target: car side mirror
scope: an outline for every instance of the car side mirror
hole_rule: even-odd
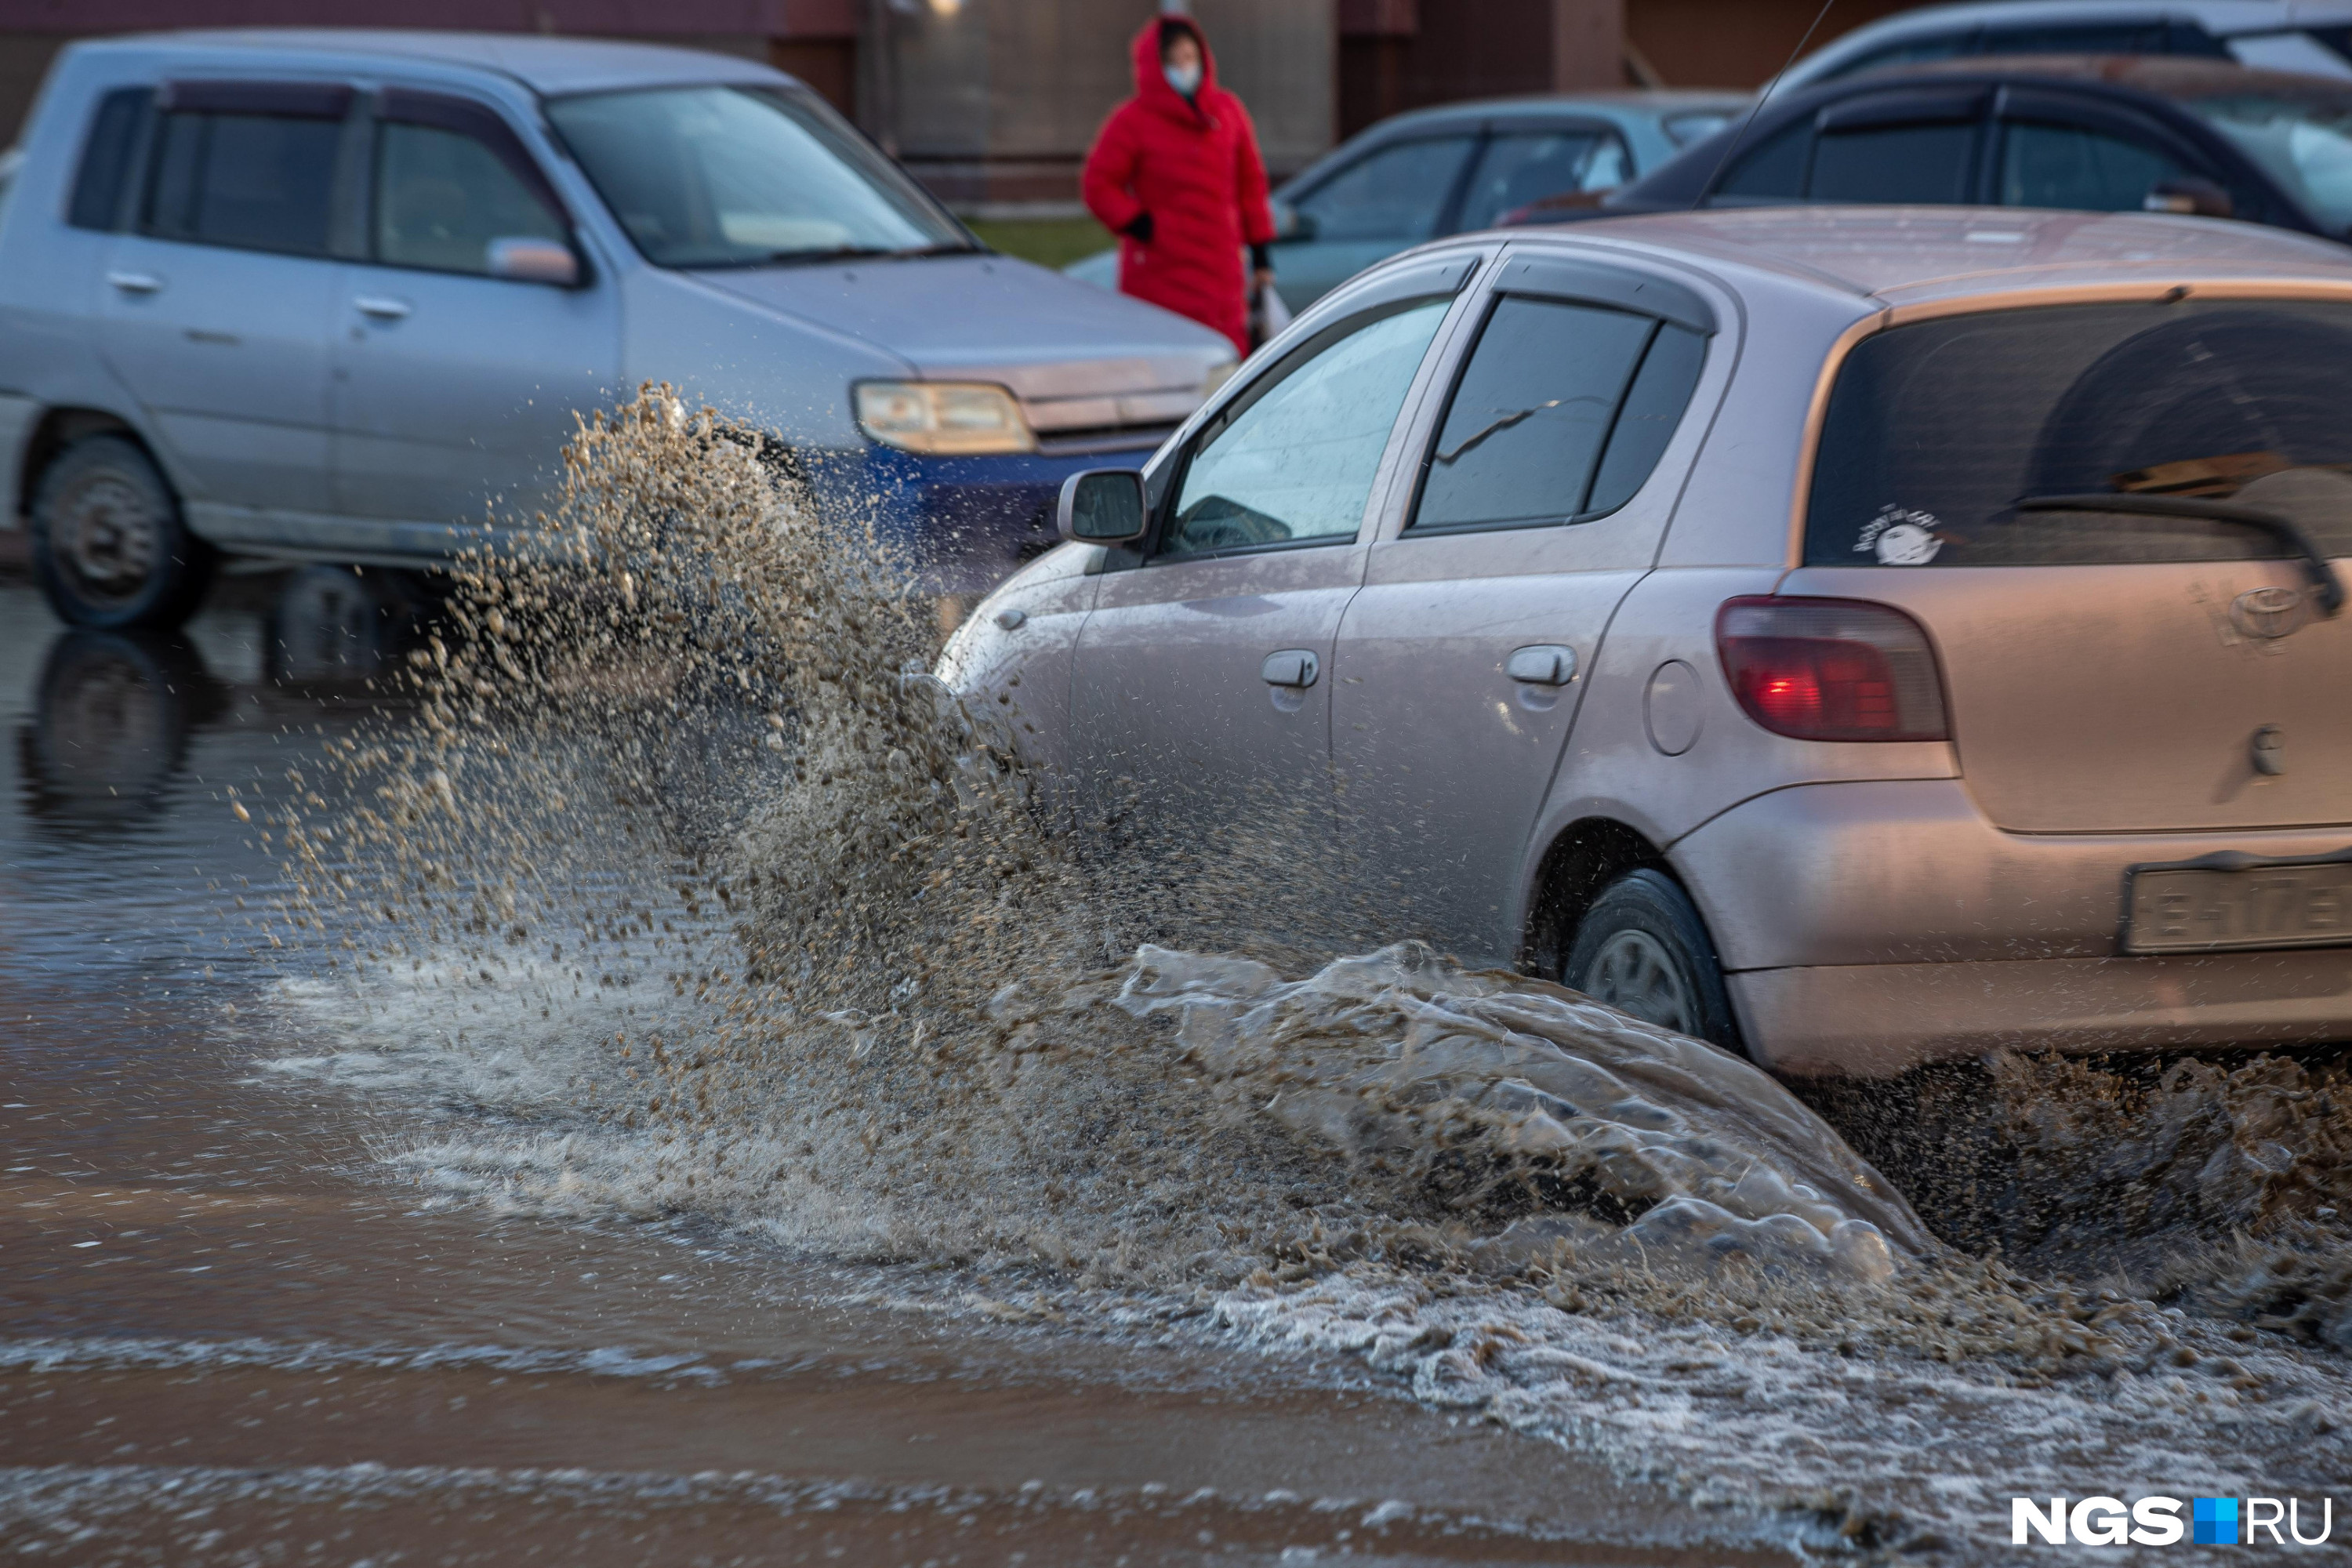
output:
[[[1311,215],[1301,212],[1286,201],[1276,199],[1269,204],[1275,226],[1275,239],[1276,243],[1302,242],[1314,239],[1318,224]]]
[[[486,267],[490,277],[569,288],[579,283],[582,271],[578,257],[570,246],[557,240],[529,237],[507,237],[490,239],[486,247]]]
[[[1131,469],[1096,469],[1072,475],[1064,481],[1057,502],[1056,527],[1062,540],[1108,546],[1139,541],[1146,531],[1147,515],[1142,474]]]
[[[2225,218],[2234,217],[2234,203],[2229,193],[2215,182],[2199,177],[2187,177],[2159,182],[2150,188],[2143,203],[2144,211]]]

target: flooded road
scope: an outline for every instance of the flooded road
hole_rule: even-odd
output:
[[[1435,1408],[1339,1355],[1265,1354],[1179,1304],[1136,1300],[1076,1320],[1024,1281],[961,1270],[841,1262],[775,1247],[693,1217],[513,1217],[435,1202],[387,1152],[495,1119],[443,1089],[365,1093],[268,1069],[299,1047],[272,995],[286,970],[249,917],[278,874],[228,799],[304,762],[366,711],[370,647],[314,580],[232,578],[181,639],[64,632],[21,582],[0,589],[0,1539],[12,1561],[100,1563],[1266,1562],[1341,1552],[1370,1562],[1780,1563],[1780,1525],[1689,1505],[1598,1462]]]
[[[1968,1065],[1889,1086],[1790,1089],[1738,1060],[1524,976],[1465,970],[1415,943],[1280,952],[1194,914],[1275,929],[1315,868],[1278,834],[1202,871],[1110,857],[997,742],[1022,715],[972,716],[926,675],[937,629],[760,463],[756,442],[646,396],[583,436],[545,550],[426,607],[331,571],[232,577],[180,638],[59,633],[26,587],[0,587],[0,1542],[51,1563],[995,1563],[2011,1561],[2011,1499],[2211,1496],[2352,1501],[2352,1082],[2335,1058]]]

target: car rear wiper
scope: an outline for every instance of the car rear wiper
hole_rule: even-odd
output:
[[[2023,497],[2012,503],[2017,511],[2097,510],[2215,521],[2258,529],[2287,547],[2304,566],[2325,617],[2337,616],[2345,604],[2346,591],[2331,564],[2309,533],[2284,513],[2214,500],[2193,498],[2095,492]]]

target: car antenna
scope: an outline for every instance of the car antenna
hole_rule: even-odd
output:
[[[1836,1],[1824,0],[1821,8],[1795,46],[1780,71],[1769,79],[1759,94],[1748,115],[1731,139],[1715,168],[1693,202],[1692,210],[1696,211],[1712,191],[1728,162],[1770,96],[1804,49]]]

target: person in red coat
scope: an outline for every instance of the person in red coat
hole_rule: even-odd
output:
[[[1089,153],[1081,177],[1083,200],[1098,220],[1120,236],[1119,289],[1224,332],[1244,356],[1249,352],[1247,292],[1242,263],[1243,245],[1250,247],[1255,287],[1269,286],[1273,276],[1265,247],[1274,237],[1265,175],[1250,117],[1238,99],[1216,85],[1213,60],[1198,26],[1186,16],[1161,16],[1150,21],[1132,41],[1136,94],[1111,112]]]

